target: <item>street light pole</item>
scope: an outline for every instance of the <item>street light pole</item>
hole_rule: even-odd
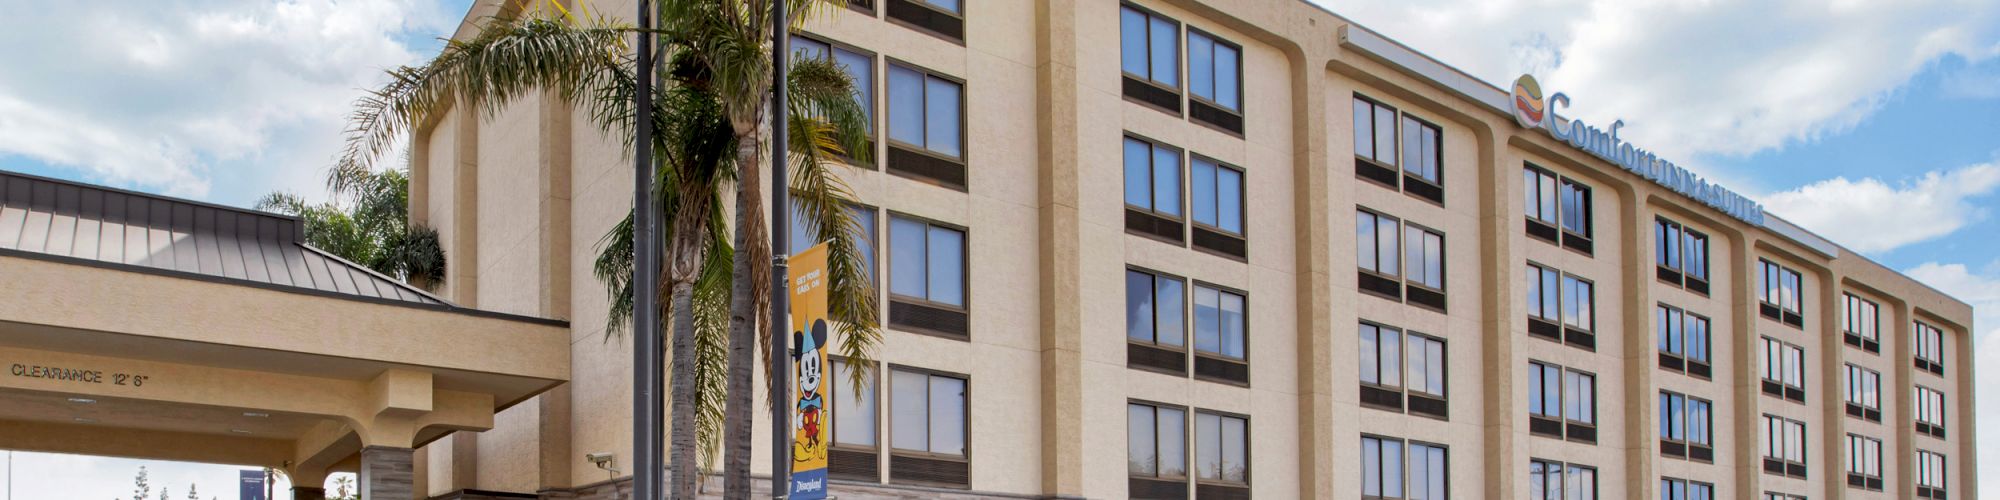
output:
[[[653,194],[654,167],[652,145],[652,111],[654,36],[650,30],[653,23],[650,0],[637,0],[637,11],[636,86],[633,100],[635,117],[634,238],[635,262],[632,283],[634,298],[632,330],[634,334],[633,475],[634,500],[661,500],[664,483],[664,364],[658,302],[658,282],[660,275],[660,253],[658,231],[659,208]]]
[[[770,376],[776,378],[769,385],[771,406],[772,444],[772,498],[785,498],[789,494],[791,406],[778,403],[786,400],[791,383],[791,360],[788,325],[790,288],[787,273],[789,214],[788,167],[787,65],[790,54],[788,43],[789,14],[786,0],[771,0],[773,59],[770,123],[772,154],[771,247],[773,251],[771,290],[771,318],[766,330],[770,332]]]

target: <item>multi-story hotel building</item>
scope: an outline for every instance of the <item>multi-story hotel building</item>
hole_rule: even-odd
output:
[[[841,497],[1746,499],[1847,498],[1975,498],[1970,307],[1670,167],[1554,116],[1569,102],[1526,88],[1522,99],[1302,0],[851,0],[853,6],[812,22],[792,42],[799,50],[847,64],[871,113],[876,160],[842,173],[859,197],[879,283],[886,340],[867,367],[868,390],[834,392],[832,490]],[[631,207],[631,161],[579,111],[549,97],[531,97],[488,117],[463,110],[420,128],[412,147],[412,219],[439,229],[452,266],[437,296],[459,307],[564,321],[568,382],[499,409],[483,432],[419,433],[413,463],[417,498],[613,498],[630,490],[630,472],[599,467],[585,455],[609,452],[615,469],[630,463],[631,336],[606,335],[607,298],[589,268],[601,239]],[[479,2],[458,37],[503,7]],[[628,16],[631,2],[602,2],[594,12]],[[760,433],[753,465],[765,474],[767,438]]]
[[[880,275],[887,339],[870,371],[871,392],[835,395],[835,491],[890,492],[910,485],[1024,496],[1263,498],[1719,498],[1972,497],[1970,307],[1776,218],[1727,213],[1515,121],[1506,93],[1306,2],[1293,0],[1177,1],[886,0],[860,3],[807,26],[794,45],[848,65],[874,118],[878,160],[844,173],[863,201]],[[604,298],[587,267],[598,240],[629,207],[630,176],[619,150],[559,103],[531,101],[474,125],[465,115],[424,131],[414,166],[416,217],[443,230],[458,262],[445,294],[463,305],[571,320],[573,374],[564,405],[523,405],[501,415],[495,431],[433,443],[428,451],[431,494],[469,488],[522,492],[565,490],[607,478],[581,455],[628,448],[629,349],[603,334]],[[521,459],[562,443],[559,463]]]

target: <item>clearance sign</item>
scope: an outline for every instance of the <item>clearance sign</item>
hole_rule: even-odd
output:
[[[794,352],[793,377],[796,390],[792,420],[794,429],[792,472],[788,498],[795,500],[826,499],[828,451],[831,441],[827,426],[828,414],[826,387],[828,383],[826,345],[829,340],[827,263],[826,244],[819,244],[789,258],[790,309]]]

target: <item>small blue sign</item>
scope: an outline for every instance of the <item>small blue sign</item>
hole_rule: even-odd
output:
[[[241,470],[239,474],[240,479],[239,500],[267,500],[265,487],[266,473],[261,470]]]
[[[790,494],[788,498],[795,500],[820,499],[827,498],[828,494],[825,468],[795,472],[790,477]]]

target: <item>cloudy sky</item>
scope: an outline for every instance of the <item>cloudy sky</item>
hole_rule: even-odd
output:
[[[2000,188],[2000,1],[1972,0],[1344,0],[1324,2],[1341,14],[1491,82],[1508,82],[1525,71],[1575,98],[1569,112],[1594,123],[1626,120],[1620,135],[1764,202],[1771,211],[1976,305],[1979,361],[2000,361],[2000,228],[1994,214]],[[346,107],[361,91],[380,82],[381,70],[433,54],[473,0],[96,0],[83,2],[0,0],[0,100],[0,168],[240,205],[276,189],[320,197],[322,172],[337,147]],[[129,497],[134,461],[22,454],[16,466],[21,499]],[[234,468],[152,463],[180,497],[191,482],[205,492],[224,492],[234,481]],[[2000,449],[2000,370],[1980,373],[1981,449]],[[2000,458],[1988,458],[1982,476],[2000,476]]]

